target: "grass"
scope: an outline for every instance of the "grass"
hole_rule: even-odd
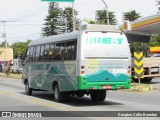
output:
[[[137,83],[131,83],[131,88],[129,89],[122,89],[119,91],[133,92],[148,92],[152,90],[153,88],[153,86],[149,84]]]
[[[0,72],[0,76],[8,77],[20,79],[22,78],[22,74],[18,74],[10,73],[8,76],[4,73]]]

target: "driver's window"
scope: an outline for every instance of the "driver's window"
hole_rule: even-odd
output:
[[[25,63],[29,62],[29,56],[30,48],[28,48],[26,52],[25,57],[23,63],[23,64],[27,64]]]

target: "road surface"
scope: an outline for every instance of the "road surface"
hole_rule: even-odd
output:
[[[160,111],[160,86],[160,78],[155,78],[151,84],[157,89],[155,89],[149,92],[145,92],[141,93],[137,92],[112,91],[108,91],[106,100],[103,102],[92,102],[89,96],[86,96],[82,98],[75,97],[71,97],[71,99],[65,103],[58,103],[54,102],[52,92],[37,92],[39,91],[34,92],[32,96],[29,96],[25,95],[24,89],[24,85],[22,83],[20,79],[16,79],[3,77],[0,77],[0,111]],[[119,118],[112,118],[112,117],[109,119],[114,120],[120,119],[124,120],[127,119],[123,117]],[[145,120],[150,119],[157,120],[160,118],[155,118],[149,117],[151,118],[145,118]]]

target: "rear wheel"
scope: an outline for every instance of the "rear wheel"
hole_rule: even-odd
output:
[[[27,80],[25,84],[25,89],[26,95],[32,95],[32,90],[33,92],[32,88],[29,87],[29,84]]]
[[[60,92],[59,87],[60,86],[56,84],[54,87],[54,99],[56,102],[60,102],[64,101],[65,97],[65,93],[64,92]]]
[[[86,94],[85,93],[84,91],[77,91],[76,94],[76,96],[81,97],[82,97]]]
[[[91,91],[90,95],[93,102],[94,101],[104,101],[106,97],[106,90],[94,90],[96,91]]]

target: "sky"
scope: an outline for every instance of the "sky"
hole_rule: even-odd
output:
[[[43,25],[45,16],[48,15],[48,6],[49,2],[43,2],[40,0],[0,0],[0,43],[4,41],[4,38],[2,38],[2,34],[4,33],[4,27],[1,21],[6,21],[5,24],[6,33],[7,41],[10,45],[16,42],[25,42],[25,41],[30,39],[32,40],[37,39],[41,37],[41,30],[44,26]],[[115,12],[116,18],[119,24],[123,23],[122,22],[122,13],[125,12],[132,10],[136,10],[142,17],[146,17],[157,13],[157,10],[155,0],[104,0],[107,4],[109,12],[110,11],[111,11]],[[95,11],[98,10],[107,9],[102,1],[103,0],[75,0],[75,8],[78,12],[78,14],[77,18],[84,20],[85,18],[89,18],[90,19],[95,20]],[[73,3],[59,3],[59,7],[71,7]]]

